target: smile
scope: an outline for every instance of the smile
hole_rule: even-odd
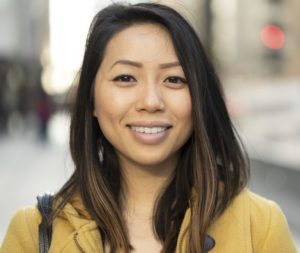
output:
[[[141,133],[152,134],[161,133],[167,130],[167,127],[142,127],[134,126],[130,126],[130,128],[134,131]]]
[[[158,123],[153,123],[147,126],[145,125],[127,125],[127,126],[130,131],[131,136],[140,143],[145,144],[152,144],[152,145],[161,143],[166,139],[170,132],[170,128],[172,128],[172,126],[167,124],[161,125],[156,124]]]

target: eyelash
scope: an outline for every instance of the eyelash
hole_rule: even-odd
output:
[[[136,80],[133,76],[129,75],[120,75],[116,77],[112,80],[114,81],[127,82],[137,81]],[[132,80],[128,80],[128,78],[130,79]]]
[[[171,76],[167,78],[164,80],[164,82],[168,80],[169,80],[169,83],[180,84],[186,84],[187,82],[188,81],[184,78],[177,76]]]
[[[178,84],[182,85],[187,83],[187,80],[185,78],[177,76],[169,76],[163,81],[165,82],[173,84]],[[133,82],[137,81],[133,76],[124,74],[125,75],[120,75],[115,77],[113,80],[115,82],[125,82],[123,83]]]

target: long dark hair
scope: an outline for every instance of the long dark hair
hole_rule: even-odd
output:
[[[184,214],[189,206],[191,210],[191,219],[188,230],[188,240],[186,252],[195,253],[203,253],[205,235],[211,223],[222,213],[232,200],[246,186],[249,176],[248,159],[235,132],[224,103],[222,87],[213,67],[206,55],[199,39],[192,27],[180,14],[171,8],[163,5],[150,3],[141,3],[133,5],[113,4],[100,11],[94,18],[89,31],[72,114],[70,132],[70,148],[75,167],[73,175],[56,195],[56,199],[61,201],[56,211],[56,215],[72,197],[75,192],[79,192],[86,208],[97,224],[102,236],[113,252],[120,248],[129,253],[130,245],[126,226],[122,214],[122,206],[120,202],[121,180],[120,166],[113,147],[103,135],[97,121],[93,116],[94,79],[103,59],[106,46],[112,37],[118,32],[134,24],[141,23],[151,23],[160,25],[166,28],[170,35],[178,58],[184,71],[190,90],[192,106],[193,133],[189,140],[184,144],[174,177],[157,200],[154,212],[153,229],[157,237],[163,244],[163,253],[174,252]]]

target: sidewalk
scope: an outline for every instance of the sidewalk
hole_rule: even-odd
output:
[[[0,220],[0,245],[2,240],[10,219],[13,214],[21,207],[36,204],[36,195],[49,191],[57,191],[68,178],[72,171],[72,164],[68,152],[67,147],[50,142],[42,143],[32,134],[27,133],[24,135],[9,137],[5,136],[0,138],[0,171],[1,175],[0,180],[0,196],[1,202],[0,211],[1,215]]]

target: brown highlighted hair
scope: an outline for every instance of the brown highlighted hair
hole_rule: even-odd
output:
[[[215,218],[223,212],[232,200],[246,185],[249,177],[248,160],[232,124],[225,106],[222,87],[213,67],[206,55],[200,40],[191,26],[180,14],[171,8],[163,5],[150,3],[140,3],[133,5],[113,4],[100,11],[94,18],[87,38],[83,64],[80,72],[75,102],[71,117],[70,138],[70,148],[75,167],[73,175],[56,195],[56,199],[62,199],[54,215],[58,213],[71,198],[75,192],[79,191],[85,207],[96,222],[103,238],[110,247],[112,253],[119,249],[129,253],[131,248],[126,226],[122,216],[122,207],[120,200],[122,178],[118,161],[114,148],[103,135],[97,121],[93,116],[94,95],[93,91],[94,79],[103,59],[106,46],[113,36],[124,29],[138,23],[149,23],[161,25],[169,32],[178,58],[184,71],[190,91],[192,104],[193,133],[189,140],[184,144],[174,177],[164,191],[157,200],[154,212],[153,229],[157,237],[163,244],[163,253],[174,252],[180,228],[186,209],[191,207],[191,220],[188,231],[188,242],[186,252],[193,253],[204,253],[204,239],[208,228]]]

